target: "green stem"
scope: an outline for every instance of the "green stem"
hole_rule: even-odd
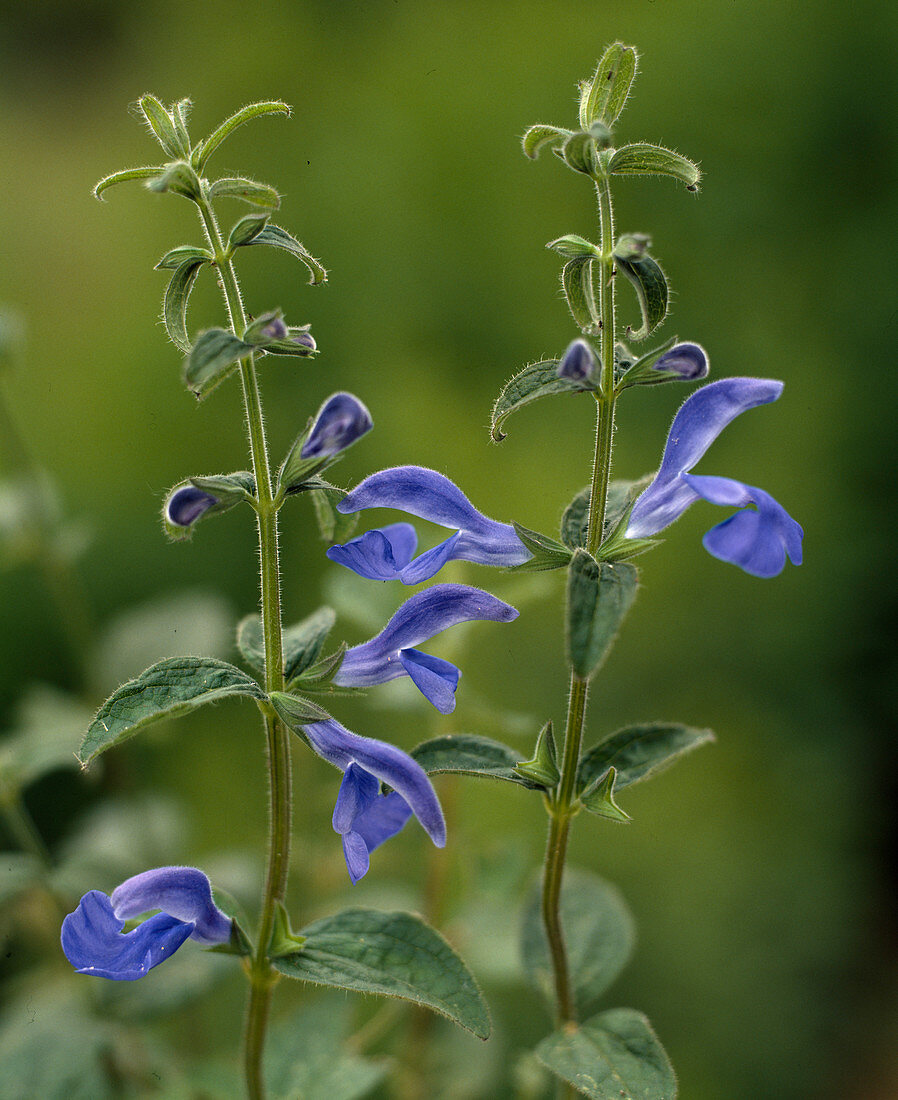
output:
[[[285,900],[289,868],[291,829],[292,785],[289,731],[270,711],[264,712],[269,782],[269,834],[266,879],[262,897],[258,936],[252,961],[248,969],[251,986],[244,1032],[244,1069],[249,1100],[263,1100],[265,1093],[262,1068],[262,1060],[273,989],[278,977],[267,956],[278,904]],[[260,563],[261,612],[265,650],[265,691],[284,690],[283,649],[277,511],[274,499],[260,394],[252,354],[240,361],[239,370],[242,384],[246,422],[255,481]],[[203,223],[219,272],[233,332],[242,336],[247,321],[236,273],[225,249],[209,198],[204,193],[198,204]]]
[[[576,778],[580,759],[589,688],[589,682],[578,678],[572,671],[560,779],[553,798],[549,802],[550,826],[544,866],[542,901],[542,915],[552,963],[556,1005],[556,1023],[560,1027],[577,1021],[576,1010],[560,913],[561,892],[571,821],[576,811]],[[614,358],[615,326],[613,249],[614,229],[610,191],[606,178],[596,181],[601,229],[601,259],[599,263],[601,385],[597,394],[597,418],[586,550],[594,555],[601,544],[610,477],[614,418]],[[566,1086],[559,1086],[560,1096],[573,1095]]]

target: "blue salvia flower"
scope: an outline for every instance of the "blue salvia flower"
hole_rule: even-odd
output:
[[[300,454],[303,459],[329,457],[343,451],[372,428],[373,422],[367,407],[354,395],[340,391],[328,398],[320,408],[310,432],[303,445]]]
[[[341,513],[351,513],[377,507],[398,509],[445,527],[457,529],[448,539],[413,559],[418,536],[410,524],[400,523],[373,530],[345,544],[333,546],[327,552],[328,557],[366,578],[382,580],[399,579],[410,586],[433,577],[449,560],[465,560],[480,564],[506,566],[518,565],[532,557],[510,525],[490,519],[477,510],[455,484],[436,471],[416,466],[402,466],[381,471],[367,477],[336,506]]]
[[[518,615],[517,610],[485,591],[462,584],[438,584],[413,596],[400,607],[383,630],[372,639],[347,651],[333,682],[340,686],[370,686],[408,675],[424,696],[442,713],[447,714],[455,709],[455,691],[461,674],[459,668],[447,661],[424,653],[413,647],[456,624],[472,620],[513,621]]]
[[[712,556],[737,565],[754,576],[768,578],[782,572],[787,556],[796,566],[802,562],[802,529],[772,496],[761,489],[727,478],[689,473],[727,424],[748,409],[777,400],[784,385],[775,379],[733,378],[711,383],[691,395],[679,410],[671,427],[657,476],[635,502],[626,531],[628,539],[652,536],[677,520],[693,502],[701,498],[715,504],[743,509],[707,532],[702,543]]]
[[[345,772],[333,813],[333,829],[342,836],[345,859],[351,880],[355,883],[368,872],[371,851],[400,831],[413,812],[437,847],[444,847],[446,839],[445,823],[440,805],[431,783],[421,766],[403,751],[388,743],[354,734],[332,719],[304,726],[304,731],[313,749],[324,759]],[[388,794],[379,793],[381,780],[393,789]]]
[[[192,485],[185,485],[173,491],[165,506],[165,518],[170,525],[187,528],[191,526],[209,509],[219,503],[219,498]]]
[[[83,896],[76,910],[64,919],[61,931],[61,942],[64,953],[77,972],[122,981],[138,980],[170,956],[190,937],[206,947],[229,942],[232,921],[214,905],[209,878],[198,869],[187,867],[164,867],[146,871],[129,879],[114,890],[111,897],[94,889]],[[126,920],[156,909],[162,910],[128,933],[122,932]]]

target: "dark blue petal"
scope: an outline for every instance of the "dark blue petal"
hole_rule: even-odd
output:
[[[738,507],[744,509],[714,527],[704,536],[703,545],[713,556],[739,566],[752,575],[766,579],[778,575],[784,567],[787,555],[796,566],[802,563],[802,529],[772,496],[762,490],[731,479],[711,476],[684,475],[691,487],[704,499],[721,506]]]
[[[439,802],[428,777],[418,763],[397,747],[378,740],[362,737],[347,730],[334,719],[304,726],[305,732],[312,747],[319,755],[344,771],[354,762],[391,787],[402,796],[436,845],[443,848],[445,842],[445,824]]]
[[[583,381],[592,378],[596,367],[596,361],[592,348],[584,339],[578,338],[569,345],[558,364],[557,373],[558,377],[570,379],[576,381]]]
[[[367,579],[382,580],[395,580],[409,563],[417,545],[417,535],[413,526],[407,523],[398,523],[373,530],[344,544],[338,544],[326,550],[326,556],[331,560],[346,567]]]
[[[399,651],[399,657],[403,667],[416,686],[440,713],[447,714],[454,710],[456,704],[455,693],[461,673],[457,667],[449,662],[412,648],[407,648]]]
[[[177,489],[173,492],[166,503],[165,516],[168,522],[174,526],[189,527],[194,523],[210,508],[218,503],[218,498],[191,485],[187,485]]]
[[[354,761],[347,767],[335,808],[333,820],[334,830],[343,835],[343,849],[350,878],[354,884],[367,873],[369,866],[369,853],[400,830],[411,816],[411,808],[396,790],[385,796],[379,793],[380,785],[377,779]]]
[[[455,551],[461,537],[461,532],[456,532],[447,539],[420,555],[403,569],[400,575],[401,581],[407,585],[415,585],[436,575],[445,563],[458,557]]]
[[[709,363],[707,354],[699,344],[686,342],[676,345],[658,359],[653,366],[653,370],[674,372],[685,380],[696,380],[706,377],[709,372]]]
[[[194,926],[189,922],[183,922],[165,913],[158,914],[127,934],[122,934],[124,921],[115,915],[110,898],[100,891],[89,891],[81,900],[76,910],[64,919],[61,932],[61,944],[66,957],[78,972],[122,981],[137,980],[172,955],[192,933]]]
[[[134,876],[116,888],[110,899],[115,915],[123,921],[157,909],[180,921],[192,923],[191,937],[204,945],[220,944],[228,941],[231,933],[231,920],[215,906],[208,877],[196,868],[174,866],[153,869]]]
[[[364,840],[369,852],[374,851],[378,846],[398,833],[404,826],[412,815],[412,810],[403,797],[395,790],[386,795],[379,795],[366,811],[354,820],[354,829]]]
[[[348,832],[353,828],[356,817],[363,813],[379,795],[379,782],[373,775],[353,762],[346,769],[336,802],[332,821],[334,830],[342,834]]]
[[[334,680],[335,684],[343,686],[364,686],[384,682],[406,674],[398,656],[400,650],[414,647],[453,625],[472,620],[512,621],[519,614],[514,608],[488,593],[470,586],[455,584],[443,584],[434,586],[413,596],[401,606],[381,633],[369,641],[348,650]]]
[[[340,392],[327,399],[319,411],[311,431],[301,450],[301,458],[322,458],[336,454],[345,449],[372,428],[373,424],[370,414],[362,402],[352,394]]]
[[[636,501],[625,533],[631,538],[647,537],[657,533],[675,521],[697,498],[697,494],[681,476],[695,465],[724,428],[737,416],[751,408],[777,400],[784,386],[780,381],[748,378],[733,378],[711,383],[691,395],[679,410],[670,429],[660,469],[654,480]]]

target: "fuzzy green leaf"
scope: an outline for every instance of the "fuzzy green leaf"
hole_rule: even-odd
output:
[[[641,260],[625,260],[615,257],[615,266],[632,284],[636,292],[642,316],[642,324],[638,330],[628,327],[628,331],[634,340],[643,340],[659,326],[667,315],[669,294],[666,278],[662,269],[652,257],[646,254]]]
[[[714,741],[714,733],[708,729],[700,729],[679,724],[655,722],[627,727],[617,731],[585,753],[579,766],[577,782],[578,790],[584,790],[613,766],[616,770],[616,791],[659,773],[676,761],[679,757],[703,744]]]
[[[140,98],[138,105],[151,130],[155,135],[166,154],[174,159],[178,159],[186,156],[188,152],[187,148],[183,147],[171,115],[154,96],[147,94]]]
[[[183,265],[189,263],[196,264],[211,263],[213,259],[212,253],[208,249],[184,245],[171,250],[155,265],[155,269],[163,270],[167,269],[176,270]]]
[[[593,262],[588,256],[572,258],[562,268],[562,286],[572,317],[580,329],[585,332],[597,331],[599,326],[599,318],[593,290]]]
[[[291,106],[279,101],[267,101],[250,104],[235,113],[227,119],[194,150],[192,159],[197,171],[202,172],[207,161],[224,140],[235,130],[252,119],[272,114],[282,114],[289,117],[291,113]]]
[[[263,230],[270,215],[266,213],[252,213],[243,217],[232,227],[227,244],[227,248],[229,252],[234,248],[250,244]]]
[[[569,234],[556,239],[548,243],[546,247],[569,259],[574,258],[595,258],[599,251],[591,242],[576,234]]]
[[[271,211],[278,209],[280,202],[280,197],[277,191],[271,186],[246,178],[222,178],[211,184],[209,190],[209,196],[212,200],[224,197],[240,199]]]
[[[592,1100],[677,1100],[677,1080],[667,1056],[645,1016],[633,1009],[617,1008],[599,1014],[581,1025],[565,1027],[542,1041],[536,1049],[537,1056],[555,1075],[568,1082]]]
[[[578,1015],[581,1019],[595,1010],[603,995],[620,973],[630,958],[635,942],[635,923],[623,897],[616,887],[592,873],[572,866],[565,873],[561,894],[561,916],[568,952],[569,970]],[[521,957],[529,978],[552,1005],[554,998],[553,969],[541,912],[541,884],[534,884],[525,903],[521,931]]]
[[[197,275],[205,260],[192,258],[178,266],[169,283],[163,302],[163,320],[170,339],[185,355],[190,352],[191,344],[187,333],[186,316],[188,300]]]
[[[600,121],[610,128],[622,112],[629,94],[636,73],[637,55],[634,48],[615,41],[606,51],[599,63],[591,82],[583,87],[580,106],[580,125],[585,130],[594,122]]]
[[[294,732],[301,734],[303,725],[327,720],[331,717],[328,712],[307,698],[292,692],[271,692],[270,699],[272,705],[286,726]]]
[[[251,354],[253,346],[246,343],[230,332],[220,329],[211,329],[202,333],[190,350],[184,366],[184,376],[187,387],[200,399],[204,398],[234,370],[239,360]]]
[[[287,628],[284,632],[283,643],[285,676],[288,681],[304,672],[319,658],[328,634],[335,624],[336,614],[332,608],[325,606],[319,608],[301,621]]]
[[[236,642],[238,650],[247,664],[260,674],[265,675],[265,662],[264,641],[261,617],[258,613],[245,616],[238,624]]]
[[[621,175],[661,175],[671,177],[685,184],[688,190],[696,191],[701,178],[701,173],[697,165],[681,155],[663,147],[648,143],[638,143],[624,146],[616,150],[611,158],[608,167],[609,173]]]
[[[144,180],[158,177],[165,169],[161,166],[147,166],[115,172],[100,180],[94,187],[93,194],[99,201],[105,201],[102,196],[104,191],[110,187],[120,183],[135,180]]]
[[[345,514],[338,512],[336,506],[346,495],[345,491],[329,484],[319,477],[309,481],[317,520],[322,540],[331,544],[345,542],[351,535],[359,521],[359,513]]]
[[[540,785],[517,774],[515,770],[521,758],[521,753],[500,742],[481,736],[466,734],[440,736],[419,744],[410,754],[429,775],[440,774],[461,774],[507,781],[533,789]]]
[[[585,680],[590,679],[601,665],[636,594],[638,575],[634,566],[624,563],[597,562],[585,551],[579,548],[574,554],[569,570],[567,615],[568,621],[568,654],[575,676]]]
[[[308,269],[310,273],[310,286],[325,282],[327,278],[327,273],[321,262],[312,256],[303,245],[284,229],[274,225],[268,225],[257,235],[248,242],[241,242],[250,245],[266,245],[284,250],[302,262]]]
[[[491,435],[494,441],[499,442],[505,438],[505,434],[502,430],[505,420],[518,409],[543,397],[559,393],[579,392],[583,390],[582,384],[567,378],[559,378],[557,374],[558,360],[546,360],[530,364],[511,378],[505,385],[495,401],[492,412]]]
[[[166,718],[178,716],[203,705],[231,696],[246,696],[261,700],[266,696],[256,681],[234,666],[213,658],[189,657],[175,657],[161,661],[117,689],[105,702],[87,731],[78,754],[81,764],[86,765],[107,749],[128,739],[148,724]]]
[[[562,568],[568,564],[571,558],[571,551],[556,540],[538,532],[530,530],[515,522],[513,526],[518,537],[532,555],[529,560],[519,565],[510,567],[514,572],[538,572]]]
[[[526,131],[522,139],[522,144],[525,155],[531,159],[536,159],[543,146],[550,143],[555,145],[571,135],[572,131],[547,124],[535,124]]]
[[[433,1009],[485,1040],[491,1031],[488,1010],[473,978],[460,958],[440,934],[410,913],[349,909],[315,922],[300,931],[307,939],[301,951],[287,957],[272,960],[273,966],[284,976],[323,985],[400,998]]]
[[[198,178],[189,164],[184,161],[175,161],[165,167],[160,175],[147,181],[145,185],[148,189],[158,193],[174,192],[197,202],[200,197],[201,190]]]

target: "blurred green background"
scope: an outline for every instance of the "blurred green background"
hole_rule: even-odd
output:
[[[278,458],[326,395],[340,387],[361,395],[377,426],[334,473],[347,486],[381,466],[416,462],[446,472],[488,514],[551,532],[568,500],[588,480],[591,421],[588,403],[557,399],[517,414],[501,447],[488,442],[489,407],[501,384],[527,361],[560,353],[574,333],[558,288],[559,261],[543,244],[565,233],[596,235],[591,188],[548,155],[528,164],[517,139],[533,121],[574,125],[576,84],[615,37],[638,47],[642,69],[618,129],[620,140],[657,140],[701,162],[705,179],[697,197],[666,180],[623,181],[615,188],[618,229],[650,233],[676,293],[664,334],[700,341],[710,352],[713,377],[754,374],[785,380],[782,400],[733,424],[700,468],[766,487],[804,526],[806,563],[765,584],[709,557],[699,539],[720,515],[697,505],[644,562],[641,598],[592,696],[590,738],[640,719],[671,718],[716,729],[719,742],[621,798],[632,826],[578,820],[571,858],[618,883],[639,922],[637,953],[607,998],[648,1013],[679,1071],[683,1100],[887,1098],[898,1094],[894,879],[891,535],[895,374],[891,360],[898,313],[889,253],[895,230],[898,9],[875,1],[675,0],[409,3],[404,0],[300,0],[275,4],[35,0],[0,14],[0,303],[24,319],[25,347],[0,382],[32,457],[54,477],[65,512],[93,533],[78,567],[98,644],[90,658],[69,632],[38,567],[11,554],[1,575],[0,712],[12,726],[23,689],[38,681],[67,687],[95,707],[111,687],[157,657],[203,646],[230,660],[230,623],[255,609],[254,534],[247,510],[203,526],[190,545],[167,545],[157,519],[166,488],[187,476],[246,467],[238,388],[229,384],[200,407],[180,385],[180,359],[157,320],[165,277],[152,266],[172,246],[201,241],[190,204],[123,185],[99,205],[89,192],[103,174],[157,160],[157,147],[126,108],[142,93],[193,98],[195,137],[249,100],[285,98],[294,118],[264,120],[238,131],[210,166],[272,182],[285,196],[276,218],[330,268],[328,284],[309,290],[302,269],[281,253],[247,249],[240,269],[251,312],[282,306],[291,324],[310,322],[322,354],[312,362],[271,360],[262,378],[272,450]],[[350,893],[329,819],[338,779],[323,763],[300,757],[294,897],[299,923],[348,902],[423,907],[422,889],[489,994],[498,1033],[488,1048],[462,1042],[454,1054],[471,1079],[432,1096],[514,1095],[492,1076],[548,1031],[548,1017],[517,975],[513,944],[521,896],[542,854],[544,818],[536,800],[474,782],[440,789],[451,809],[451,846],[435,860],[412,827],[376,857],[370,878]],[[58,771],[27,788],[28,807],[58,857],[75,828],[103,829],[91,815],[122,800],[156,799],[118,859],[119,879],[70,881],[74,895],[136,873],[156,821],[160,862],[199,863],[238,891],[265,827],[263,757],[251,709],[229,704],[137,738],[92,779]],[[564,717],[559,574],[524,579],[458,566],[450,577],[486,586],[522,608],[517,624],[467,632],[457,714],[442,720],[394,685],[338,712],[353,729],[409,747],[439,731],[483,732],[527,749],[542,721]],[[358,587],[327,561],[302,500],[284,511],[284,598],[289,619],[336,600],[346,638],[360,641],[403,597],[390,586]],[[615,471],[632,478],[654,468],[682,389],[648,389],[620,406]],[[208,1053],[235,1045],[242,991],[235,976],[208,997],[182,1045]],[[34,898],[30,920],[5,921],[4,967],[13,989],[56,936]],[[191,329],[222,322],[215,286],[201,280],[191,304]],[[62,999],[74,979],[51,948]],[[5,427],[2,454],[8,476],[18,460]],[[635,319],[635,303],[623,288],[620,319]],[[463,643],[447,638],[432,649],[447,657]]]

